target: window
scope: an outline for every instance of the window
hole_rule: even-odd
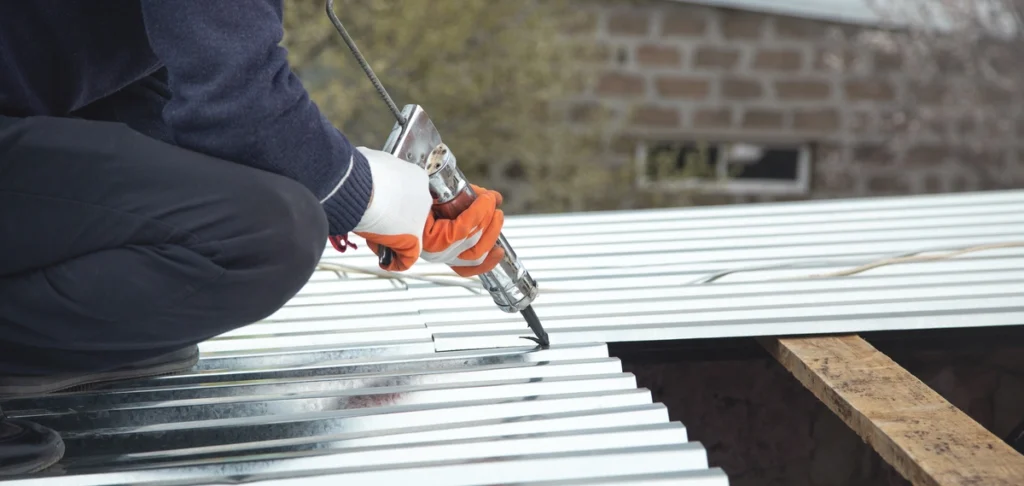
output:
[[[721,142],[640,142],[637,147],[638,185],[642,188],[668,190],[696,190],[701,192],[720,193],[738,195],[804,195],[809,191],[810,169],[812,150],[808,144]]]

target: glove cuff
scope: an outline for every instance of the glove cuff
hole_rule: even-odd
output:
[[[357,150],[353,150],[349,166],[342,174],[341,178],[331,194],[322,201],[329,225],[329,235],[345,235],[352,231],[362,218],[368,206],[373,185],[373,178],[366,158]]]

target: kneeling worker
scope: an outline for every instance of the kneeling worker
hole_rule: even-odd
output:
[[[504,221],[498,192],[484,190],[459,222],[434,221],[425,171],[386,153],[353,145],[323,116],[289,66],[283,47],[282,0],[112,0],[103,2],[34,0],[0,3],[0,231],[0,400],[57,392],[71,388],[186,371],[198,361],[197,343],[269,316],[291,299],[310,278],[330,236],[360,235],[373,247],[384,244],[396,252],[387,270],[406,271],[420,258],[446,263],[465,276],[492,270],[501,256],[491,253]],[[65,446],[56,432],[28,421],[4,418],[0,411],[0,475],[27,474],[48,467],[61,459]]]

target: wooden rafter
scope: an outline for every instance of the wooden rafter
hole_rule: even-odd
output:
[[[970,485],[1007,486],[1024,484],[1024,457],[884,354],[856,335],[761,339],[763,346],[786,368],[901,474],[915,485],[934,486]]]

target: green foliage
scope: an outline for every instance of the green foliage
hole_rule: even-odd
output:
[[[598,168],[594,161],[597,153],[596,130],[574,131],[558,113],[559,103],[579,88],[578,50],[558,39],[566,23],[575,21],[572,7],[564,0],[460,0],[454,3],[401,0],[336,0],[335,11],[400,109],[405,104],[421,104],[456,155],[461,168],[473,182],[503,191],[512,213],[517,207],[537,211],[581,210],[613,184],[615,175]],[[395,121],[325,14],[324,0],[293,0],[285,3],[286,40],[290,61],[322,111],[357,145],[381,148]]]
[[[694,189],[698,186],[706,189],[712,187],[717,183],[723,184],[730,179],[741,175],[743,167],[735,164],[728,166],[724,173],[719,172],[718,163],[725,161],[729,157],[719,157],[717,161],[709,142],[700,138],[694,141],[671,143],[659,146],[648,154],[646,179],[661,187],[643,195],[638,207],[673,207],[693,205],[700,193]],[[717,143],[717,151],[729,152],[730,143]]]
[[[650,158],[649,164],[652,172],[651,179],[658,181],[665,181],[671,179],[683,180],[688,179],[704,179],[716,176],[715,167],[711,165],[708,143],[700,140],[696,145],[696,150],[686,150],[685,144],[680,143],[667,149],[655,152]],[[679,160],[681,155],[683,160]]]

